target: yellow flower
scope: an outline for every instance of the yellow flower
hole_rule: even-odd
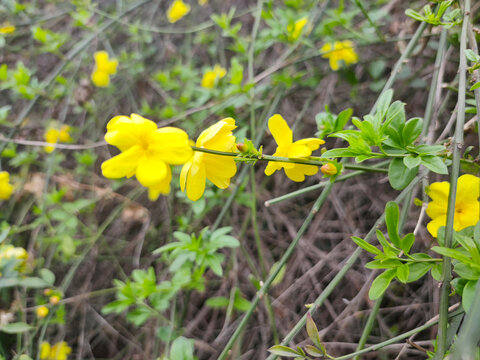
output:
[[[8,22],[4,22],[0,27],[0,34],[8,34],[13,33],[16,29],[16,27]]]
[[[181,0],[175,0],[168,9],[167,12],[167,16],[168,20],[170,23],[174,23],[181,19],[182,18],[187,14],[188,14],[190,10],[190,5],[186,4]]]
[[[46,142],[51,144],[55,144],[60,141],[61,142],[69,142],[72,140],[69,133],[71,127],[67,125],[63,125],[59,131],[55,128],[50,128],[45,132],[44,137],[44,138]],[[52,152],[55,148],[55,146],[51,145],[53,146],[45,146],[45,151],[48,153]]]
[[[286,122],[281,115],[275,114],[269,119],[268,124],[269,129],[273,136],[278,146],[276,151],[273,156],[293,158],[308,158],[314,150],[318,149],[321,144],[325,144],[323,140],[315,138],[309,138],[303,139],[293,142],[293,135],[291,130]],[[284,168],[285,173],[292,181],[300,182],[305,180],[305,175],[315,175],[318,171],[318,167],[313,165],[297,164],[285,162],[279,162],[269,161],[264,173],[268,176],[272,175],[275,171]]]
[[[204,193],[206,179],[208,179],[219,188],[224,189],[228,187],[230,183],[230,178],[234,176],[236,172],[236,165],[233,157],[205,153],[203,152],[194,152],[193,157],[183,166],[180,177],[180,182],[181,190],[186,192],[188,198],[194,201],[198,200]],[[203,131],[197,139],[196,147],[226,152],[234,152],[236,139],[232,132],[236,127],[234,118],[225,118]]]
[[[480,202],[478,201],[480,190],[480,178],[467,174],[458,178],[456,198],[455,206],[454,223],[453,227],[455,231],[459,231],[467,227],[476,225],[480,218]],[[439,228],[446,225],[446,218],[448,203],[448,197],[450,189],[450,182],[434,182],[427,188],[427,193],[432,200],[428,205],[426,212],[428,216],[432,219],[427,225],[427,229],[433,237],[437,237]]]
[[[94,53],[95,66],[93,71],[91,75],[91,79],[95,86],[100,87],[107,87],[110,82],[110,75],[114,75],[117,71],[118,61],[115,59],[109,60],[109,54],[105,51],[99,51]]]
[[[49,311],[49,310],[46,306],[42,305],[42,306],[37,307],[36,312],[38,318],[44,318],[48,315]]]
[[[28,254],[26,250],[23,248],[19,247],[15,247],[12,245],[6,245],[4,246],[0,246],[0,259],[12,259],[25,260],[28,258]]]
[[[73,350],[69,347],[65,341],[61,341],[63,342],[58,342],[52,346],[46,342],[42,342],[40,348],[40,360],[66,360],[71,352]]]
[[[353,64],[358,61],[358,56],[356,53],[352,42],[348,40],[344,41],[337,41],[332,44],[330,43],[325,44],[321,49],[323,59],[328,57],[331,69],[335,71],[340,68],[340,63],[343,59],[346,65]]]
[[[226,69],[217,64],[218,65],[215,65],[213,69],[206,72],[205,73],[202,79],[201,86],[205,88],[213,88],[217,79],[219,79],[223,78],[226,74]]]
[[[136,176],[137,180],[144,186],[149,188],[149,198],[154,201],[160,193],[167,194],[170,190],[171,170],[169,165],[178,165],[183,164],[191,158],[192,152],[187,134],[181,129],[170,127],[158,128],[154,122],[136,114],[129,116],[117,116],[111,119],[107,125],[106,142],[120,149],[120,154],[102,163],[102,172],[105,177],[113,179]]]
[[[287,26],[287,30],[289,34],[289,39],[290,41],[294,41],[298,39],[302,33],[303,30],[305,26],[308,22],[308,18],[307,17],[303,17],[298,20],[292,25]]]
[[[5,171],[0,171],[0,200],[8,200],[10,197],[14,189],[13,185],[9,184],[9,173]]]

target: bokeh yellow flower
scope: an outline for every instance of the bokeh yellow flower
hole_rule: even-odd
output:
[[[221,79],[222,78],[226,75],[227,71],[226,69],[221,66],[217,64],[217,66],[216,64],[212,70],[210,70],[206,71],[202,79],[201,86],[205,88],[213,88],[217,79]]]
[[[355,51],[354,46],[352,42],[348,40],[344,41],[336,41],[332,44],[330,43],[325,44],[321,49],[323,59],[324,58],[328,58],[331,69],[335,71],[340,68],[341,61],[344,61],[346,65],[353,64],[358,62],[358,56]]]
[[[47,342],[42,342],[40,348],[40,360],[67,360],[68,356],[72,350],[65,341],[61,341],[63,342],[58,342],[52,346]]]
[[[198,4],[201,6],[203,6],[207,4],[208,4],[208,0],[198,0]]]
[[[49,311],[48,307],[47,307],[43,305],[38,307],[37,306],[36,313],[37,317],[40,318],[44,318],[48,315]]]
[[[296,41],[300,36],[305,26],[308,22],[308,18],[307,17],[303,17],[298,20],[292,25],[288,25],[287,30],[289,34],[289,40],[292,41]]]
[[[113,75],[117,73],[118,60],[114,59],[109,60],[109,54],[105,51],[99,51],[94,53],[95,66],[93,71],[91,75],[91,79],[94,85],[98,87],[107,87],[110,83],[110,75]]]
[[[55,148],[54,144],[58,142],[70,142],[72,139],[69,133],[71,129],[70,126],[66,125],[61,125],[63,126],[59,130],[53,127],[49,128],[44,134],[44,138],[47,143],[52,144],[51,146],[45,146],[45,150],[47,153],[51,153]]]
[[[286,122],[281,115],[275,114],[268,120],[268,127],[274,138],[278,146],[276,151],[273,156],[293,158],[308,158],[314,150],[318,149],[324,141],[317,138],[309,138],[303,139],[293,142],[293,135],[291,130]],[[264,173],[268,176],[272,175],[274,172],[283,168],[287,177],[296,182],[300,182],[305,180],[305,175],[315,175],[318,171],[318,166],[313,165],[297,164],[286,162],[269,161]]]
[[[15,33],[16,28],[15,26],[8,22],[6,22],[1,25],[0,26],[0,34],[4,34],[4,35],[13,33],[14,31]]]
[[[20,272],[25,272],[28,258],[28,252],[24,248],[20,247],[15,247],[12,245],[0,245],[0,264],[2,264],[4,260],[8,261],[13,259],[17,260],[17,265],[16,263],[14,269]]]
[[[469,174],[458,177],[455,207],[454,222],[453,227],[455,231],[459,231],[467,227],[476,225],[480,219],[480,204],[479,200],[480,190],[480,178]],[[427,189],[427,193],[432,200],[428,205],[426,211],[427,215],[432,219],[427,225],[427,229],[433,237],[437,237],[439,228],[446,225],[446,219],[448,203],[448,197],[450,189],[450,183],[445,181],[432,183]]]
[[[188,14],[190,10],[190,6],[182,1],[183,0],[175,0],[170,6],[167,11],[167,16],[168,20],[170,23],[174,23],[181,19],[182,18],[187,14]]]
[[[10,197],[14,189],[13,184],[12,186],[9,182],[9,173],[5,171],[0,171],[0,199],[3,200],[8,200]]]
[[[180,177],[180,182],[181,190],[186,192],[189,199],[196,201],[204,194],[206,179],[208,179],[219,188],[224,189],[229,186],[231,177],[235,176],[236,170],[236,165],[233,157],[205,153],[196,151],[191,159],[183,166]],[[232,132],[236,127],[234,118],[225,118],[203,131],[198,138],[196,143],[196,147],[225,152],[235,152],[236,148],[236,139]]]
[[[134,175],[141,184],[149,189],[149,198],[154,201],[160,193],[167,194],[170,190],[171,170],[169,165],[180,165],[185,163],[193,156],[187,133],[179,128],[170,127],[158,128],[154,122],[136,114],[129,116],[117,116],[111,119],[107,125],[106,142],[120,149],[120,154],[104,162],[101,167],[104,176],[113,179],[125,177],[129,178]]]

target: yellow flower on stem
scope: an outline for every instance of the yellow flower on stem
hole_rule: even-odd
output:
[[[226,69],[217,64],[218,65],[215,65],[213,69],[208,71],[204,74],[202,79],[201,86],[205,88],[213,88],[217,79],[219,79],[223,78],[226,74],[227,73]]]
[[[308,18],[307,17],[303,17],[298,20],[292,25],[288,25],[287,30],[289,34],[289,40],[292,41],[296,41],[300,36],[305,26],[308,22]]]
[[[275,114],[268,120],[268,127],[274,138],[278,146],[276,151],[272,156],[294,158],[308,158],[314,150],[318,149],[324,141],[317,138],[309,138],[303,139],[293,142],[293,135],[291,130],[286,122],[281,115]],[[264,173],[268,176],[272,175],[274,172],[283,168],[287,177],[296,182],[300,182],[305,180],[305,175],[315,175],[318,171],[318,166],[285,162],[269,161]]]
[[[94,69],[91,75],[91,79],[94,85],[98,87],[107,87],[110,82],[110,75],[114,75],[117,71],[118,61],[115,59],[110,60],[107,51],[99,51],[94,53],[95,65]]]
[[[193,154],[186,131],[173,127],[158,128],[154,122],[136,114],[129,116],[117,116],[111,119],[107,125],[106,142],[120,149],[120,154],[104,162],[101,167],[103,175],[108,178],[115,179],[125,177],[129,178],[134,175],[141,184],[149,189],[149,198],[154,201],[160,193],[167,194],[170,190],[171,172],[170,165],[180,165],[186,163]]]
[[[181,19],[182,18],[187,14],[188,14],[190,10],[190,5],[186,4],[181,0],[175,0],[168,9],[167,12],[167,18],[170,23],[174,23]]]
[[[5,171],[0,171],[0,200],[8,200],[10,197],[14,189],[13,184],[12,186],[9,182],[9,173]]]
[[[235,175],[237,169],[234,157],[218,155],[195,151],[193,157],[183,166],[180,177],[180,182],[181,190],[186,192],[189,199],[196,201],[203,195],[205,188],[206,178],[219,188],[224,189],[229,186],[231,177]],[[236,139],[232,132],[236,127],[234,118],[225,118],[203,131],[198,138],[196,143],[196,147],[225,152],[235,152],[236,146]]]
[[[50,128],[45,132],[44,137],[45,141],[50,144],[53,144],[50,146],[45,146],[45,150],[47,153],[51,153],[55,148],[54,144],[58,142],[69,142],[73,139],[70,136],[69,132],[71,128],[67,125],[63,125],[59,130],[55,128]]]
[[[16,28],[15,26],[8,22],[6,22],[1,25],[0,26],[0,34],[4,34],[4,35],[13,33],[14,31],[15,33]]]
[[[480,186],[480,178],[469,174],[458,177],[455,207],[454,222],[453,227],[455,231],[459,231],[467,227],[476,225],[480,219],[480,204],[479,200]],[[445,181],[432,183],[427,189],[427,193],[432,200],[428,205],[426,212],[428,216],[432,219],[427,225],[427,229],[433,237],[437,237],[439,228],[446,225],[446,221],[448,204],[448,199],[450,188],[450,183]]]
[[[41,306],[40,306],[36,309],[36,313],[38,318],[44,318],[48,315],[49,311],[48,307],[47,307],[43,305]]]
[[[333,44],[329,43],[325,44],[321,49],[323,59],[324,58],[328,58],[331,69],[335,71],[340,68],[341,61],[344,61],[346,65],[353,64],[358,62],[358,56],[351,41],[347,40],[345,41],[335,41]]]
[[[42,342],[40,348],[40,360],[67,360],[68,356],[72,351],[71,347],[69,347],[65,341],[61,341],[63,342],[58,342],[52,346],[47,342]]]

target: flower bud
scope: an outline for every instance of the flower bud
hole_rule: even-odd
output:
[[[337,170],[336,166],[332,163],[326,163],[320,169],[323,174],[327,176],[332,176],[336,174],[337,174]]]
[[[43,306],[39,306],[36,310],[36,313],[38,318],[44,318],[48,315],[49,311],[49,310],[46,306],[42,305]]]
[[[238,150],[243,153],[245,153],[248,149],[248,148],[245,144],[241,143],[239,143],[236,145]]]
[[[56,295],[54,295],[49,298],[49,300],[50,304],[54,305],[58,304],[58,303],[60,300],[60,296]]]
[[[53,290],[48,288],[46,289],[44,289],[43,294],[46,296],[50,296],[53,292]]]

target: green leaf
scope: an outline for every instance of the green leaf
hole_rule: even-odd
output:
[[[396,276],[400,282],[404,283],[405,284],[408,280],[409,275],[410,271],[410,266],[409,268],[408,264],[402,264],[402,265],[396,268]]]
[[[443,274],[442,263],[436,263],[432,266],[431,270],[431,274],[434,280],[439,281],[441,281],[443,277]]]
[[[388,259],[384,259],[374,260],[366,264],[365,267],[369,269],[390,269],[395,268],[403,264],[402,263],[402,262],[396,259],[390,258],[386,258]]]
[[[376,231],[377,238],[381,245],[382,245],[384,254],[388,257],[395,258],[400,251],[394,248],[390,242],[386,239],[382,232],[378,229]]]
[[[4,332],[10,334],[16,334],[21,333],[35,329],[35,327],[31,326],[26,323],[22,322],[18,322],[14,323],[7,324],[0,326],[0,332]]]
[[[236,294],[233,305],[236,310],[246,312],[250,309],[251,305],[251,303],[247,300],[244,297],[243,299],[239,293],[237,294]]]
[[[219,297],[214,297],[207,299],[206,303],[205,303],[208,307],[215,308],[223,308],[227,307],[229,303],[229,299],[225,297],[221,296],[217,296]]]
[[[457,263],[454,267],[454,270],[461,278],[469,280],[476,280],[480,278],[480,270],[476,267],[472,266],[468,264],[461,263]]]
[[[409,147],[410,150],[420,155],[434,155],[438,154],[438,153],[446,150],[445,146],[441,145],[418,145],[413,147]]]
[[[412,9],[406,9],[405,11],[405,15],[414,19],[418,21],[423,21],[426,19],[423,16],[414,10]]]
[[[328,150],[322,154],[322,157],[328,158],[345,157],[355,157],[362,154],[349,148],[334,148],[336,149],[332,149]]]
[[[47,283],[52,286],[54,285],[55,280],[55,276],[53,272],[46,268],[42,268],[39,272],[42,279]]]
[[[436,156],[421,156],[421,163],[426,167],[433,172],[444,175],[448,174],[448,169],[447,167],[440,157]]]
[[[466,312],[468,313],[469,309],[470,309],[474,299],[475,295],[475,291],[478,281],[479,280],[469,280],[465,285],[463,289],[462,296],[462,305]]]
[[[274,279],[271,284],[273,286],[272,287],[277,285],[283,280],[286,270],[286,264],[284,264]],[[279,262],[277,262],[273,264],[269,272],[269,276],[277,270],[279,265]]]
[[[173,341],[170,351],[170,360],[194,360],[194,339],[188,339],[182,336],[180,336]]]
[[[150,317],[154,317],[155,313],[151,310],[148,308],[144,306],[140,306],[128,312],[126,316],[126,319],[130,322],[137,326],[139,326],[145,323]]]
[[[470,88],[470,91],[473,91],[479,88],[480,88],[480,81],[476,83]]]
[[[191,243],[192,239],[192,236],[188,234],[179,231],[175,231],[173,234],[176,239],[183,243]]]
[[[474,51],[470,49],[466,49],[465,51],[465,55],[467,59],[473,63],[480,61],[480,57],[476,54],[475,53]]]
[[[388,89],[380,96],[377,102],[376,111],[376,115],[380,118],[378,119],[383,119],[387,113],[388,110],[392,99],[393,97],[393,91],[392,89]]]
[[[431,248],[431,250],[441,255],[450,257],[466,264],[475,265],[471,259],[458,250],[444,247],[435,246]]]
[[[370,244],[366,241],[365,240],[358,237],[352,236],[352,240],[360,247],[367,251],[376,255],[383,255],[383,252],[374,246]]]
[[[206,262],[210,267],[215,274],[219,276],[223,276],[223,270],[221,264],[223,260],[223,256],[220,255],[222,254],[217,254],[213,255],[209,255],[205,257]]]
[[[393,201],[389,201],[386,205],[385,210],[385,219],[387,230],[390,240],[397,248],[401,248],[400,243],[400,237],[398,233],[399,209],[398,204]]]
[[[421,162],[421,158],[418,156],[414,156],[410,155],[403,158],[404,165],[408,168],[411,169],[419,166]]]
[[[29,288],[44,288],[50,286],[51,284],[40,278],[36,277],[29,277],[19,280],[18,285],[23,286]]]
[[[410,263],[408,264],[409,268],[409,273],[408,277],[407,282],[412,282],[417,280],[424,276],[432,267],[435,264],[431,263]]]
[[[268,351],[274,354],[279,356],[292,357],[298,357],[300,354],[295,350],[285,346],[279,345],[275,345],[268,349]]]
[[[311,339],[315,346],[320,347],[322,346],[319,334],[318,329],[309,311],[306,316],[306,327],[307,333],[310,339]]]
[[[354,111],[350,108],[348,108],[339,113],[335,121],[335,124],[334,131],[342,131],[350,119]]]
[[[407,146],[413,143],[418,137],[421,133],[422,129],[423,121],[421,118],[413,118],[409,120],[408,120],[405,125],[402,131],[402,135],[403,143],[406,147]]]
[[[401,126],[405,124],[406,119],[405,112],[405,103],[400,101],[396,101],[391,104],[387,112],[386,119],[384,124],[385,130],[389,126],[393,130],[397,131],[401,131]]]
[[[375,278],[375,280],[373,281],[369,291],[369,297],[371,300],[375,300],[382,296],[387,289],[390,283],[396,275],[397,269],[389,269],[384,272]]]
[[[320,357],[320,358],[324,356],[325,354],[325,352],[323,352],[319,349],[314,346],[311,345],[307,345],[306,344],[305,349],[308,354],[309,355],[315,357]]]
[[[408,254],[415,240],[415,236],[413,233],[409,233],[402,238],[400,242],[400,249],[406,254]]]
[[[405,166],[402,158],[394,158],[390,163],[388,171],[389,181],[392,187],[397,190],[402,190],[414,179],[418,172],[418,167],[411,169]]]

